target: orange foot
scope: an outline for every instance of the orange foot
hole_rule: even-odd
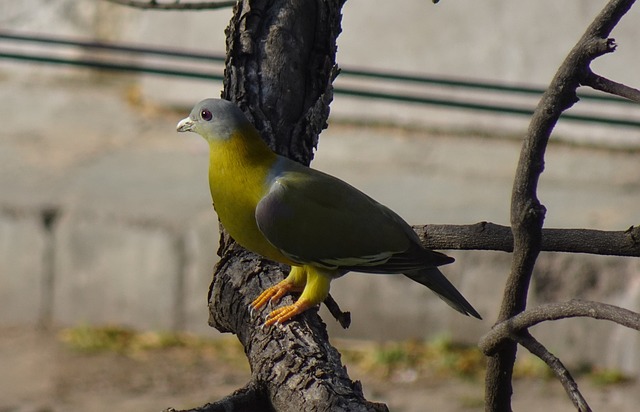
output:
[[[272,301],[275,303],[279,301],[283,296],[290,292],[301,291],[301,289],[297,287],[293,284],[284,280],[273,286],[268,288],[261,293],[250,305],[253,309],[257,310],[264,306],[268,303]]]
[[[309,302],[305,300],[300,299],[293,304],[276,309],[268,315],[266,320],[264,326],[270,326],[274,324],[282,324],[289,320],[293,317],[301,313],[314,306],[314,305]]]

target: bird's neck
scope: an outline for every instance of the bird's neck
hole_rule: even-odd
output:
[[[227,139],[210,141],[210,166],[209,175],[212,194],[214,202],[225,201],[220,199],[231,196],[236,197],[240,195],[258,201],[264,194],[270,169],[278,157],[261,139],[258,133],[251,125],[246,130],[241,130]]]
[[[236,241],[246,248],[271,259],[290,264],[291,262],[266,240],[258,228],[255,217],[256,206],[268,191],[273,177],[273,170],[278,158],[260,138],[257,131],[253,129],[244,130],[228,139],[210,143],[210,160],[209,179],[211,194],[215,209],[222,224]]]
[[[252,167],[264,163],[270,163],[275,160],[276,155],[260,137],[258,132],[250,125],[244,130],[240,130],[227,139],[210,141],[210,152],[212,161],[221,166],[225,165],[231,167],[243,167],[248,166]]]

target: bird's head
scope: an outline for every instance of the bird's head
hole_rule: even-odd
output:
[[[240,109],[233,103],[226,100],[218,99],[206,99],[196,104],[188,117],[180,121],[177,125],[177,132],[184,132],[190,131],[199,134],[210,142],[217,140],[229,140],[234,134],[250,125],[248,120]]]

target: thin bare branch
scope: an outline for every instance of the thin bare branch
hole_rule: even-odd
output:
[[[640,90],[622,84],[611,80],[590,71],[582,80],[581,84],[604,92],[622,97],[635,102],[640,103]]]
[[[560,360],[546,349],[543,345],[527,332],[516,334],[514,337],[517,342],[546,363],[564,387],[570,399],[579,412],[591,412],[592,410],[579,390],[576,382],[568,370]]]
[[[566,302],[554,303],[542,305],[525,311],[507,320],[496,325],[485,335],[479,340],[479,347],[487,356],[491,356],[499,351],[502,346],[508,341],[516,342],[527,348],[530,352],[545,361],[562,384],[570,398],[579,411],[590,411],[590,408],[578,390],[577,385],[564,365],[541,344],[528,333],[528,328],[545,321],[550,321],[567,318],[578,317],[587,317],[595,319],[611,321],[630,328],[640,331],[640,314],[626,309],[598,302],[578,300],[573,300]]]
[[[613,29],[634,3],[634,0],[611,0],[594,20],[560,66],[548,88],[542,97],[535,110],[523,143],[513,186],[511,201],[511,224],[514,242],[511,272],[507,280],[497,322],[503,322],[523,311],[526,307],[528,291],[531,277],[538,255],[542,248],[542,228],[546,210],[537,197],[538,182],[544,168],[544,156],[550,136],[561,114],[578,101],[576,91],[584,75],[590,71],[590,63],[597,57],[615,50],[615,42],[607,38]],[[490,356],[487,366],[485,393],[485,410],[490,411],[511,411],[512,379],[513,366],[515,362],[517,347],[516,343],[507,341],[494,353]]]
[[[513,340],[515,335],[535,325],[545,321],[552,321],[566,318],[581,317],[587,317],[600,320],[606,320],[640,331],[640,314],[633,311],[604,303],[574,299],[566,302],[553,303],[541,305],[523,312],[509,319],[497,324],[485,335],[480,339],[479,347],[485,354],[490,355],[498,351],[501,345],[508,340]]]
[[[541,251],[573,253],[585,253],[599,255],[626,256],[640,257],[640,226],[632,226],[628,229],[623,231],[606,231],[587,229],[567,229],[551,228],[542,230],[542,238]],[[471,225],[426,225],[413,227],[425,246],[432,249],[471,250],[491,250],[509,252],[513,252],[513,235],[510,227],[487,222],[481,222]]]
[[[330,294],[329,294],[327,298],[323,302],[331,314],[339,323],[343,329],[348,329],[351,323],[351,313],[347,311],[348,312],[343,312],[340,308],[338,304]]]
[[[185,3],[180,3],[179,0],[168,3],[160,3],[155,0],[144,1],[140,0],[105,0],[112,3],[140,9],[161,10],[180,10],[184,11],[191,10],[208,10],[232,7],[238,2],[235,1],[209,1]]]

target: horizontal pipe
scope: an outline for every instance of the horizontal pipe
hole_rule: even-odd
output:
[[[334,92],[358,97],[398,101],[402,102],[417,103],[432,105],[490,112],[494,112],[517,115],[530,116],[534,113],[534,109],[510,106],[495,105],[480,103],[476,103],[447,99],[417,96],[395,94],[380,92],[376,92],[354,89],[350,89],[335,87]],[[621,118],[602,116],[592,116],[566,113],[561,114],[561,119],[584,122],[599,123],[621,126],[640,127],[640,120],[627,119]]]
[[[0,58],[4,58],[41,63],[66,65],[116,71],[143,73],[181,77],[211,80],[224,80],[224,76],[206,72],[202,72],[178,70],[159,67],[114,63],[98,60],[86,58],[80,59],[74,59],[54,56],[32,55],[24,53],[15,53],[0,51]]]
[[[208,72],[201,72],[171,69],[159,67],[114,63],[91,59],[74,59],[51,56],[33,55],[22,53],[10,53],[0,51],[0,57],[42,63],[59,64],[108,70],[143,73],[201,79],[222,81],[225,77]],[[533,109],[520,107],[486,104],[424,96],[417,96],[394,93],[377,92],[337,86],[334,89],[334,93],[358,97],[431,105],[490,112],[529,116],[533,114]],[[568,120],[616,125],[621,126],[640,127],[640,121],[604,116],[592,116],[564,113],[561,118]]]
[[[147,46],[128,45],[91,41],[71,39],[48,35],[46,36],[18,34],[0,30],[0,39],[52,45],[69,46],[109,51],[131,53],[138,53],[188,59],[216,61],[222,63],[226,60],[224,55],[204,53],[192,51],[188,51]]]
[[[48,55],[10,52],[0,50],[0,58],[4,58],[43,63],[68,65],[107,70],[131,72],[221,81],[223,76],[208,72],[172,69],[163,67],[110,62],[88,58],[78,59]],[[354,88],[335,86],[335,93],[364,98],[423,104],[464,109],[527,116],[533,115],[533,108],[477,103],[435,97],[410,95],[398,93],[379,92]],[[90,48],[118,52],[150,54],[185,59],[194,59],[215,61],[221,63],[225,61],[223,56],[186,51],[125,45],[116,45],[108,43],[16,34],[0,31],[0,39]],[[408,82],[415,82],[445,86],[506,92],[533,94],[542,94],[545,90],[527,86],[512,86],[483,82],[476,82],[412,75],[406,75],[357,69],[341,69],[341,75]],[[603,116],[595,116],[565,113],[561,117],[568,120],[623,126],[640,127],[640,120]],[[618,102],[629,102],[626,100],[614,97],[583,94],[579,97],[585,98]]]
[[[225,62],[225,56],[220,54],[206,53],[146,46],[130,45],[72,39],[48,35],[22,34],[0,30],[0,39],[53,45],[70,46],[117,52],[138,53],[184,59],[215,61],[221,63]],[[545,88],[522,85],[511,85],[477,80],[473,81],[441,77],[396,73],[374,70],[344,67],[340,71],[341,75],[346,76],[405,82],[409,82],[442,86],[494,91],[501,92],[540,95],[544,94]],[[614,96],[604,94],[586,93],[577,94],[581,99],[634,104],[634,102]]]

